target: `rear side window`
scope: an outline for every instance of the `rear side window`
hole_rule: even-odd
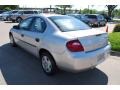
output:
[[[46,24],[44,20],[38,17],[36,18],[35,19],[32,25],[32,30],[37,32],[41,32],[41,33],[45,31],[47,25]]]
[[[49,17],[49,18],[52,22],[56,24],[56,25],[61,31],[65,32],[70,31],[74,31],[83,30],[90,29],[90,27],[86,24],[81,21],[80,20],[73,17],[67,16],[51,16],[53,17]]]

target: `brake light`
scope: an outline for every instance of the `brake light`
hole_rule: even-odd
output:
[[[67,42],[66,46],[68,49],[69,50],[72,52],[77,52],[84,51],[84,49],[82,45],[79,41],[80,40],[72,40],[68,42]]]

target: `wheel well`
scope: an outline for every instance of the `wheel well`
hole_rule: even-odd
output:
[[[39,52],[40,57],[41,55],[41,54],[45,52],[48,53],[53,57],[49,51],[45,49],[40,49]]]
[[[40,49],[39,54],[40,59],[41,58],[41,54],[44,53],[44,52],[49,54],[50,56],[51,54],[51,58],[52,57],[54,62],[57,68],[57,66],[56,62],[53,56],[48,50],[44,49]]]
[[[44,53],[48,53],[50,56],[51,54],[51,56],[55,62],[55,60],[53,56],[48,50],[44,49],[40,49],[39,52],[39,56],[41,59],[41,54]]]

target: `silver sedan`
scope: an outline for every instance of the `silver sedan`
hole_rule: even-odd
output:
[[[49,14],[40,14],[42,15],[34,16],[30,17],[24,20],[16,26],[12,26],[14,27],[9,31],[10,43],[14,46],[19,46],[36,56],[40,59],[43,70],[47,75],[51,75],[55,73],[58,69],[58,68],[61,69],[74,72],[79,72],[79,71],[92,68],[104,61],[109,55],[111,46],[108,42],[108,34],[105,32],[90,28],[90,27],[81,21],[73,17],[63,15]]]

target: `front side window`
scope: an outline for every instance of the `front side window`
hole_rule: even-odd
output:
[[[29,30],[31,22],[32,22],[32,18],[27,18],[29,19],[23,20],[24,21],[19,24],[20,29]]]
[[[86,24],[79,20],[73,17],[67,16],[51,16],[53,17],[49,17],[49,18],[52,22],[56,24],[56,25],[60,30],[64,32],[71,31],[83,30],[90,29],[90,27]]]

